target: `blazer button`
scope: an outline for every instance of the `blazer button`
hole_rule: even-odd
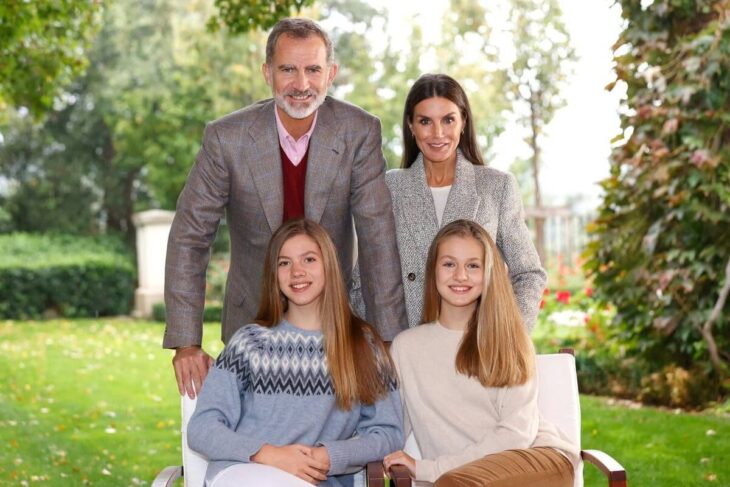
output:
[[[407,277],[409,281],[415,281],[416,277],[415,273],[411,273],[413,272],[409,273]]]

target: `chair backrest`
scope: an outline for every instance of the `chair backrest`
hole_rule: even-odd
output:
[[[538,402],[538,408],[544,418],[558,427],[573,442],[581,449],[581,416],[575,360],[574,356],[570,353],[558,353],[556,354],[542,354],[537,356]],[[576,470],[574,487],[583,487],[583,467],[582,462]]]
[[[205,474],[208,466],[208,459],[189,448],[187,441],[187,429],[189,421],[195,409],[196,403],[196,399],[190,399],[187,395],[183,395],[181,399],[182,423],[181,421],[183,468],[183,478],[185,487],[203,487],[205,478]]]

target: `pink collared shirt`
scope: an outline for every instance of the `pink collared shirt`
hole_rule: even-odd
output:
[[[278,108],[275,106],[274,108],[280,145],[283,150],[294,166],[296,166],[300,163],[307,151],[310,138],[313,131],[316,126],[318,111],[315,111],[311,126],[309,130],[297,140],[290,135],[283,124],[278,113]]]

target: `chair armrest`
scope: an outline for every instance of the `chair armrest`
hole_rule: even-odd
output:
[[[384,487],[384,468],[382,462],[371,462],[367,464],[366,471],[366,475],[367,487]]]
[[[391,487],[411,487],[412,481],[408,469],[404,466],[399,465],[397,466],[392,466],[390,470]]]
[[[584,461],[591,463],[604,473],[607,479],[609,487],[627,487],[627,477],[624,467],[612,457],[606,453],[598,450],[581,450],[581,456]]]
[[[161,471],[155,478],[150,487],[170,487],[174,484],[176,480],[182,477],[183,473],[183,468],[180,466],[168,466]]]
[[[367,471],[366,475],[368,487],[384,487],[384,470],[382,462],[370,462],[367,466]],[[411,479],[407,468],[403,466],[393,466],[390,471],[391,487],[411,487]]]

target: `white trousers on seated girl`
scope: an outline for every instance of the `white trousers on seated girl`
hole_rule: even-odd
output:
[[[239,463],[231,466],[219,472],[208,486],[211,487],[256,487],[260,486],[275,487],[313,487],[311,484],[289,473],[275,467],[254,463]]]

